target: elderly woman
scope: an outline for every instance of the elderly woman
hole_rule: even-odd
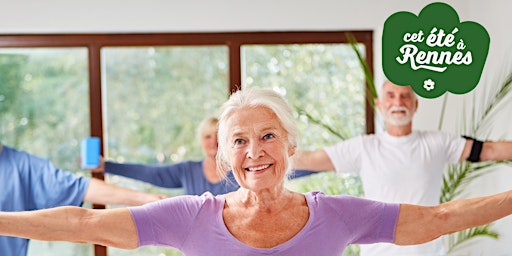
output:
[[[172,164],[152,165],[129,163],[117,163],[109,161],[105,161],[101,157],[101,165],[91,171],[99,174],[103,172],[122,176],[146,182],[164,188],[183,188],[186,195],[200,195],[207,191],[214,195],[223,194],[237,190],[239,186],[227,166],[221,169],[217,168],[216,156],[218,149],[217,133],[218,129],[218,119],[215,117],[206,117],[200,124],[197,129],[197,136],[201,146],[205,158],[202,160],[190,160]],[[289,178],[298,178],[317,173],[312,171],[302,170],[295,170],[289,176]]]
[[[512,191],[487,197],[455,201],[431,207],[382,203],[349,196],[327,196],[319,192],[302,194],[287,190],[284,185],[286,173],[290,168],[289,163],[296,150],[298,133],[294,123],[292,111],[281,96],[271,90],[251,89],[237,92],[224,104],[219,124],[219,162],[231,168],[240,187],[237,191],[217,196],[207,193],[200,196],[183,196],[166,199],[138,207],[123,209],[93,210],[74,207],[66,207],[30,212],[0,214],[0,234],[46,240],[62,240],[86,243],[94,243],[128,249],[146,245],[168,246],[177,248],[187,255],[340,255],[348,244],[386,242],[404,245],[422,243],[448,233],[491,222],[512,213]]]

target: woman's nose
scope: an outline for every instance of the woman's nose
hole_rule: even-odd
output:
[[[262,156],[263,155],[263,151],[259,142],[251,142],[247,150],[247,157],[252,159],[256,159]]]

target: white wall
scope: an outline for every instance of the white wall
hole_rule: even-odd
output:
[[[384,1],[374,0],[283,0],[279,1],[271,0],[250,1],[222,0],[213,1],[203,0],[152,0],[148,1],[98,0],[81,1],[51,0],[42,1],[30,0],[7,1],[3,0],[0,18],[0,34],[39,33],[97,33],[154,32],[264,31],[367,29],[374,30],[374,63],[375,77],[378,84],[383,83],[383,74],[381,65],[381,34],[384,21],[392,14],[399,11],[409,11],[417,14],[422,8],[433,1],[388,0]],[[512,45],[512,38],[509,27],[509,14],[512,9],[512,2],[505,0],[454,0],[445,2],[451,5],[458,13],[462,21],[471,20],[479,23],[487,29],[491,38],[491,45],[486,66],[479,86],[469,95],[449,95],[443,130],[457,132],[461,124],[461,114],[464,101],[470,101],[474,94],[478,99],[500,72],[504,72],[503,63],[508,62],[511,56],[508,46]],[[485,238],[476,246],[469,247],[466,251],[472,255],[510,255],[512,251],[512,216],[499,222],[498,230],[502,237],[498,242]],[[504,191],[511,187],[512,171],[508,168],[496,171],[480,179],[476,183],[471,185],[471,195],[482,195]],[[443,97],[436,99],[421,99],[419,109],[414,121],[414,129],[437,129]],[[512,125],[507,116],[503,115],[492,130],[491,137],[497,138],[509,131]],[[512,106],[507,106],[506,111],[511,110]],[[507,139],[512,139],[510,132]]]
[[[381,25],[387,17],[395,11],[406,10],[417,12],[430,1],[392,1],[362,0],[358,1],[338,0],[321,0],[317,1],[305,0],[288,0],[274,1],[270,0],[252,1],[219,0],[215,1],[197,0],[180,1],[176,0],[155,0],[147,1],[99,0],[81,1],[49,0],[45,1],[29,0],[9,1],[3,0],[0,21],[0,33],[29,33],[100,32],[142,32],[211,31],[241,31],[280,30],[318,30],[349,29],[374,29]],[[464,1],[448,1],[457,10],[466,14],[468,8],[468,0]]]

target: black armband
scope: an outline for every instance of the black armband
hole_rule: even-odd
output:
[[[463,136],[463,138],[473,140],[473,142],[470,154],[467,160],[471,162],[479,162],[480,160],[480,156],[484,142],[468,136]]]

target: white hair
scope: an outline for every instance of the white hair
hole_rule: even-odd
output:
[[[219,120],[218,142],[219,144],[217,156],[217,162],[219,170],[224,170],[230,167],[229,166],[227,155],[229,144],[228,139],[229,131],[227,130],[226,123],[233,113],[239,109],[246,107],[266,107],[276,114],[282,126],[287,133],[287,138],[291,147],[296,147],[299,133],[292,110],[284,98],[278,93],[270,89],[262,89],[250,88],[248,89],[240,90],[232,94],[228,101],[223,104],[221,110],[221,114]]]

